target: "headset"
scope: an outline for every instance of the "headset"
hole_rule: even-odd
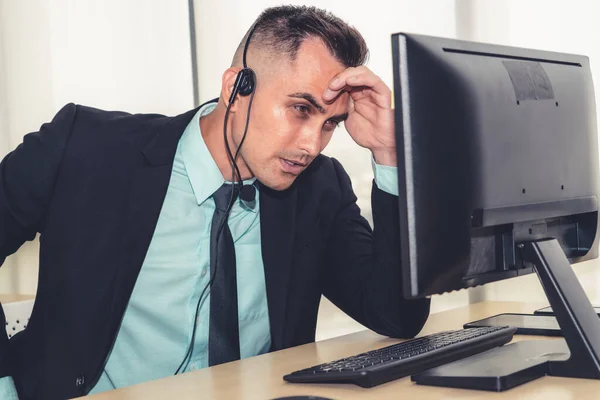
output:
[[[254,202],[256,192],[254,185],[244,185],[236,162],[241,148],[246,136],[249,124],[251,107],[253,102],[256,86],[256,75],[254,71],[247,66],[246,56],[251,38],[256,28],[256,23],[250,31],[244,47],[243,56],[243,69],[237,74],[233,89],[229,99],[224,121],[224,138],[229,159],[232,164],[232,177],[234,170],[237,175],[240,199],[244,202]],[[245,126],[243,135],[234,157],[231,152],[227,135],[227,125],[230,109],[234,102],[238,94],[244,97],[251,96],[249,101]]]
[[[225,212],[225,218],[223,218],[218,228],[217,235],[218,239],[233,205],[233,199],[237,190],[242,203],[253,208],[256,194],[256,190],[254,185],[244,185],[236,161],[243,143],[246,137],[250,119],[250,114],[256,87],[256,75],[254,71],[247,66],[246,58],[247,52],[251,38],[256,28],[256,23],[251,29],[249,33],[244,47],[243,56],[243,69],[238,72],[227,106],[224,119],[224,139],[226,146],[228,157],[232,165],[232,173],[231,182],[238,187],[233,191],[230,198],[229,205]],[[227,123],[229,118],[230,110],[238,94],[245,97],[250,95],[244,131],[242,138],[234,156],[230,148],[227,133]],[[209,281],[205,286],[199,298],[197,305],[193,322],[193,329],[192,336],[185,355],[174,375],[177,375],[193,353],[193,347],[195,339],[198,313],[205,293],[213,285],[216,274],[218,252],[215,256],[215,270],[211,272]]]

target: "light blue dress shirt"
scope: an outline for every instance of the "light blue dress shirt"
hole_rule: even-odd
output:
[[[191,359],[181,370],[190,371],[208,366],[208,340],[210,292],[204,295],[197,319],[195,314],[200,295],[210,278],[209,253],[211,223],[215,207],[212,195],[225,181],[204,142],[199,128],[199,119],[213,110],[216,103],[211,103],[200,110],[187,126],[179,143],[166,196],[150,246],[134,289],[113,349],[100,379],[91,392],[94,393],[173,375],[184,357],[195,326],[196,332]],[[238,201],[233,205],[228,221],[235,245],[238,297],[238,305],[241,358],[267,353],[271,345],[269,320],[261,248],[258,192],[254,210]]]
[[[200,295],[209,279],[209,251],[211,222],[215,207],[212,195],[225,181],[205,144],[200,131],[199,119],[213,110],[216,104],[210,103],[199,110],[184,131],[178,146],[166,196],[149,249],[139,274],[114,345],[100,378],[90,394],[101,392],[173,375],[184,358],[195,326],[196,332],[191,359],[183,366],[183,372],[208,367],[208,338],[210,294],[204,296],[197,318],[195,314]],[[259,191],[252,209],[239,202],[234,203],[228,222],[235,244],[238,296],[238,308],[241,358],[267,353],[271,345],[270,328],[261,247],[259,203]],[[379,165],[371,160],[377,186],[388,193],[398,195],[397,168]],[[0,399],[17,399],[11,376],[0,379]]]

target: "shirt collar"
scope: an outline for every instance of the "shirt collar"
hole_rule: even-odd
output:
[[[217,104],[216,102],[211,102],[200,108],[185,129],[181,138],[181,148],[184,165],[191,185],[198,205],[203,204],[214,192],[220,188],[225,181],[219,169],[205,143],[201,133],[199,122],[201,117],[207,115],[214,110]],[[252,184],[256,179],[244,180],[244,184]],[[256,212],[256,207],[253,208],[245,207],[247,209]]]

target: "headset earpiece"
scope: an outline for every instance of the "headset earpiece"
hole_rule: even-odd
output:
[[[254,71],[250,68],[244,68],[241,72],[242,76],[240,84],[239,93],[242,96],[248,96],[254,91],[255,87],[255,75]]]
[[[229,99],[229,103],[232,104],[235,100],[236,95],[247,96],[253,92],[255,88],[255,75],[254,71],[250,68],[243,68],[237,75],[231,95]]]

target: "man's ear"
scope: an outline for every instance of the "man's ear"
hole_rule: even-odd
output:
[[[240,71],[241,71],[242,67],[229,67],[223,74],[222,78],[221,99],[227,107],[229,104],[229,100],[233,91],[234,84],[237,76]],[[230,112],[235,112],[237,108],[238,101],[234,101],[230,108]],[[239,99],[239,94],[235,96]]]

